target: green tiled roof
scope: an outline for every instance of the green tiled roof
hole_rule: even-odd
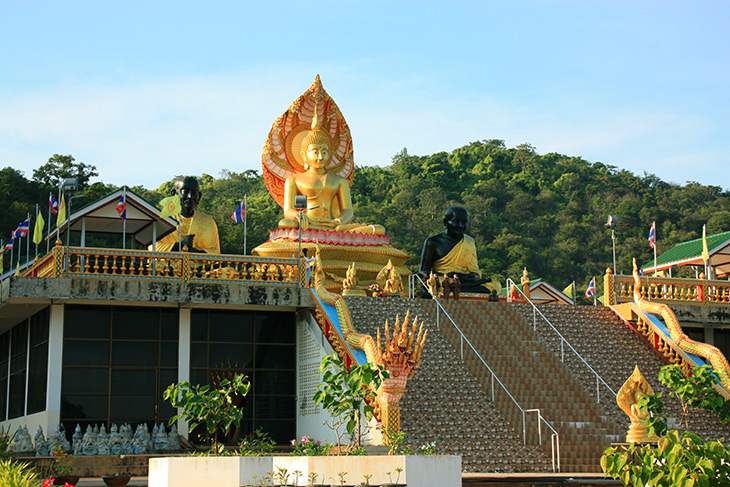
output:
[[[678,244],[669,250],[657,256],[657,267],[661,267],[668,264],[673,263],[701,259],[703,247],[702,237]],[[713,250],[730,239],[730,231],[707,236],[707,241],[708,249],[711,255]],[[655,267],[653,259],[642,266],[643,269]]]

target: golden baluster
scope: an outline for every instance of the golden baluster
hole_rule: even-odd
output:
[[[93,263],[90,267],[90,273],[95,274],[99,273],[98,272],[99,266],[99,256],[95,254],[93,257],[94,258]]]

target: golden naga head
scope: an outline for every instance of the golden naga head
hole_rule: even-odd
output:
[[[386,321],[383,336],[378,328],[376,342],[377,346],[375,364],[384,365],[394,378],[402,377],[404,379],[414,375],[420,365],[421,356],[425,343],[427,332],[423,330],[423,324],[418,328],[418,319],[416,318],[409,330],[409,311],[401,324],[397,316],[396,322],[391,336],[387,319]]]

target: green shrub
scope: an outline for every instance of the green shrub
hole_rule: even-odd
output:
[[[31,465],[24,462],[20,462],[10,459],[0,460],[0,486],[5,487],[41,487],[42,483],[38,478],[38,474],[33,470]]]
[[[180,408],[184,411],[170,419],[169,423],[172,424],[179,419],[187,420],[191,431],[202,423],[212,443],[212,453],[217,456],[223,452],[223,444],[218,444],[218,430],[227,431],[231,425],[238,426],[243,416],[243,409],[234,404],[233,398],[238,395],[244,396],[249,392],[251,384],[246,376],[242,374],[236,374],[231,380],[225,379],[221,381],[218,387],[192,385],[188,382],[182,382],[178,384],[172,384],[164,391],[163,396],[174,408]]]
[[[662,414],[663,406],[660,394],[644,395],[639,402],[639,409],[650,414],[649,432],[660,436],[655,447],[651,444],[632,444],[627,448],[608,447],[601,459],[601,467],[606,475],[619,480],[626,486],[675,487],[710,487],[730,485],[730,448],[717,441],[704,440],[692,432],[666,429],[666,420]],[[699,408],[717,413],[721,423],[730,421],[730,402],[726,401],[713,386],[718,382],[708,366],[694,367],[686,377],[677,364],[662,367],[659,376],[660,381],[670,388],[670,394],[679,400],[683,411],[678,426],[687,428],[687,419],[692,410]]]

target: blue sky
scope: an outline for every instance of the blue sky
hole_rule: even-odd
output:
[[[0,166],[23,170],[27,178],[54,153],[71,154],[79,161],[97,166],[102,182],[155,188],[176,175],[260,169],[261,150],[272,123],[318,74],[351,126],[356,165],[386,165],[403,147],[416,156],[452,150],[476,140],[502,138],[509,147],[531,142],[540,154],[556,152],[613,165],[640,175],[651,172],[666,181],[681,184],[689,180],[730,188],[730,3],[726,1],[450,1],[230,2],[220,1],[0,1]]]

